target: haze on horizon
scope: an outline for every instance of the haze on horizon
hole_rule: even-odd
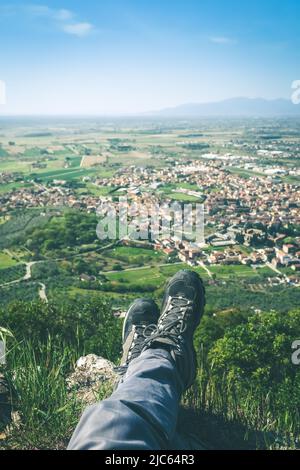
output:
[[[272,1],[272,9],[268,0],[242,2],[235,0],[176,0],[169,2],[138,0],[115,0],[104,2],[70,0],[32,3],[18,0],[12,3],[4,1],[0,4],[0,79],[6,82],[7,104],[0,106],[0,115],[18,114],[67,115],[135,114],[177,106],[184,103],[205,103],[239,96],[273,98],[291,98],[291,82],[300,78],[300,38],[298,32],[300,5],[299,0]]]

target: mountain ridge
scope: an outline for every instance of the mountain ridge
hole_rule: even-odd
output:
[[[291,100],[283,98],[272,99],[256,98],[236,97],[213,102],[201,103],[185,103],[178,106],[165,108],[157,111],[152,112],[147,114],[162,116],[179,117],[188,117],[192,116],[196,117],[219,116],[271,116],[300,116],[300,105],[294,105]]]

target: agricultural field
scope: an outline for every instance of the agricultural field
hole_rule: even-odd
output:
[[[0,172],[13,173],[23,176],[23,181],[17,181],[0,184],[0,193],[8,192],[13,189],[26,187],[33,180],[37,180],[43,183],[48,183],[57,179],[67,181],[80,180],[84,177],[91,176],[101,176],[106,177],[114,174],[119,164],[129,165],[136,161],[142,164],[159,164],[159,159],[153,160],[148,145],[153,142],[150,136],[148,140],[139,135],[133,136],[130,131],[116,133],[105,128],[100,134],[87,128],[87,123],[82,123],[83,130],[80,135],[76,135],[78,123],[66,123],[66,131],[62,132],[57,129],[48,129],[37,131],[34,126],[32,130],[26,128],[7,131],[6,137],[0,139]],[[156,136],[156,140],[165,142],[165,136]],[[90,185],[86,190],[94,192]],[[128,145],[128,149],[123,150],[123,145]]]
[[[250,266],[238,265],[226,266],[220,265],[216,265],[218,266],[209,266],[209,270],[214,274],[215,274],[217,278],[226,279],[224,280],[231,278],[231,277],[242,278],[252,277],[257,275],[256,271],[251,267]]]
[[[17,263],[17,261],[7,253],[2,251],[0,251],[0,269],[3,269],[11,267],[16,265]]]
[[[162,273],[159,268],[137,268],[139,269],[126,270],[128,271],[117,273],[107,274],[107,278],[112,284],[117,283],[126,284],[127,287],[131,285],[155,289],[162,285],[164,278]]]
[[[150,249],[134,247],[119,246],[111,250],[105,252],[105,256],[113,258],[126,263],[129,265],[140,263],[154,263],[163,262],[165,256],[160,252]]]

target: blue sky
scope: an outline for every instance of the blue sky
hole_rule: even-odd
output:
[[[163,108],[189,102],[205,102],[240,96],[274,98],[291,96],[291,82],[300,78],[300,37],[299,32],[300,0],[156,0],[85,0],[34,2],[0,0],[0,79],[6,82],[7,104],[0,106],[0,114],[100,114],[135,113]]]

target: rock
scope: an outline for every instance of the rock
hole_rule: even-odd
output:
[[[11,410],[10,395],[7,382],[6,381],[4,376],[0,372],[0,430],[2,431],[9,422],[10,422],[11,418]]]
[[[89,405],[97,402],[109,395],[113,389],[119,378],[119,376],[115,370],[115,365],[109,361],[93,354],[92,354],[79,358],[75,366],[75,370],[67,379],[67,386],[70,393],[76,393],[77,398],[85,405]]]

